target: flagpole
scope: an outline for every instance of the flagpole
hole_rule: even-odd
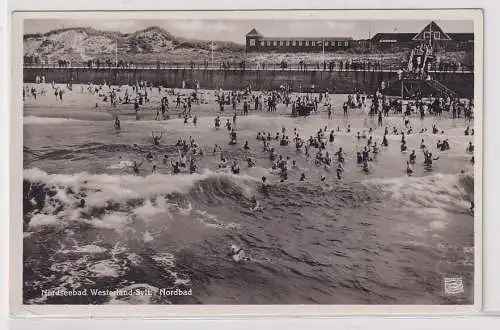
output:
[[[211,44],[211,56],[212,66],[213,68],[214,60],[214,43],[212,39]]]
[[[117,55],[118,51],[118,47],[117,38],[115,41],[116,46],[115,49],[115,64],[117,68],[118,66],[118,59]]]
[[[322,44],[322,48],[323,62],[323,66],[325,62],[325,52],[324,45],[325,41],[323,39]]]

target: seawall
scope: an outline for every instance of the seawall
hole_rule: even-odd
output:
[[[231,70],[164,68],[159,69],[151,68],[99,68],[59,68],[25,67],[23,71],[23,80],[26,84],[35,82],[37,76],[45,76],[46,82],[66,83],[70,81],[80,84],[107,82],[116,85],[130,84],[136,81],[143,80],[169,87],[180,88],[184,80],[186,88],[193,88],[198,80],[200,88],[213,89],[219,88],[226,89],[243,89],[249,86],[254,90],[265,90],[278,88],[284,84],[290,85],[294,91],[310,90],[313,85],[315,91],[326,91],[327,89],[336,93],[350,93],[357,89],[368,92],[372,92],[380,88],[382,81],[387,82],[394,81],[397,73],[393,71],[325,71],[321,70],[311,71],[285,70]],[[461,95],[467,97],[473,97],[474,74],[470,72],[440,72],[433,74],[434,78]]]

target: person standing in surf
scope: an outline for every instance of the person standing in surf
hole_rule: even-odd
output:
[[[118,116],[116,116],[115,119],[114,126],[115,130],[120,130],[121,128],[120,120]]]
[[[150,133],[152,134],[153,142],[155,146],[159,146],[160,145],[160,141],[162,137],[162,132],[160,132],[160,135],[156,135],[155,137],[154,132]]]

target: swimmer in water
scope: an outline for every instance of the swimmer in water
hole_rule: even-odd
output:
[[[409,163],[413,165],[413,163],[414,165],[416,161],[416,157],[415,150],[412,150],[411,154],[409,156]]]
[[[302,173],[300,177],[299,181],[304,181],[306,178],[305,173]]]
[[[367,174],[370,172],[368,164],[368,162],[365,158],[365,161],[364,161],[362,170]]]
[[[115,130],[120,130],[121,128],[121,126],[120,121],[118,116],[116,116],[115,119],[114,126]]]
[[[431,156],[433,156],[432,153],[426,150],[425,152],[424,150],[424,155],[425,159],[424,161],[424,165],[431,167],[433,162],[433,160],[437,160],[441,157],[438,156],[434,158]]]
[[[139,174],[140,168],[142,165],[144,161],[142,161],[139,163],[136,162],[138,161],[134,161],[132,167],[134,174]]]
[[[267,179],[264,175],[261,179],[262,184],[262,188],[266,189],[265,188],[267,187],[267,182],[266,184],[267,180]]]
[[[196,172],[197,170],[197,168],[194,158],[191,158],[190,161],[190,174],[192,174]]]
[[[362,152],[356,152],[357,165],[358,164],[362,164],[363,160],[361,153]]]
[[[388,145],[387,135],[385,134],[384,134],[382,142],[382,146],[387,147]]]
[[[233,145],[237,143],[237,141],[236,143],[237,135],[234,129],[232,129],[230,135],[230,140],[229,145]]]
[[[218,166],[220,167],[218,168],[226,168],[227,166],[227,161],[221,153],[221,160]]]
[[[180,173],[180,169],[179,162],[177,161],[174,163],[172,160],[171,163],[173,170],[173,174],[176,174]]]
[[[402,142],[401,145],[400,150],[401,148],[401,152],[405,152],[407,151],[407,147],[405,142]]]
[[[341,163],[338,163],[337,166],[336,171],[337,179],[340,180],[342,179],[341,175],[343,171],[343,168]]]
[[[249,157],[248,159],[247,157],[247,163],[249,168],[251,168],[255,166],[255,162]]]
[[[469,144],[466,149],[466,152],[471,154],[474,153],[474,146],[471,141],[470,143],[469,141]]]
[[[334,141],[335,136],[333,130],[330,132],[329,141],[331,143],[335,142]]]
[[[413,174],[413,170],[409,161],[407,161],[406,164],[407,164],[406,171],[407,175],[410,176]]]
[[[186,155],[182,152],[180,150],[178,151],[179,153],[179,162],[178,162],[181,168],[182,167],[186,167],[186,161],[187,163]]]
[[[160,143],[160,141],[162,137],[162,132],[160,132],[160,135],[156,135],[155,137],[154,132],[151,133],[152,135],[154,145],[158,146]]]
[[[335,154],[336,157],[337,155],[337,159],[339,163],[343,163],[344,161],[344,159],[343,150],[341,146],[338,151]]]
[[[251,211],[257,211],[262,209],[262,208],[259,202],[254,195],[251,199],[251,202],[253,206],[251,207],[250,208]]]
[[[231,245],[229,254],[227,255],[230,256],[234,261],[238,262],[243,261],[250,261],[250,258],[247,257],[243,248],[237,246],[233,244],[234,245]]]
[[[421,139],[421,142],[420,147],[422,150],[426,148],[424,141],[424,139]]]
[[[231,170],[233,174],[239,174],[240,172],[240,168],[236,160],[234,162],[233,160],[233,165],[231,166]]]
[[[245,141],[244,148],[245,150],[249,150],[250,148],[248,144],[248,141]]]

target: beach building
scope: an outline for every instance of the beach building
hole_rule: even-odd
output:
[[[306,38],[302,37],[265,37],[254,28],[246,34],[246,51],[249,52],[293,52],[327,52],[343,50],[351,48],[354,40],[350,37],[310,37]]]

